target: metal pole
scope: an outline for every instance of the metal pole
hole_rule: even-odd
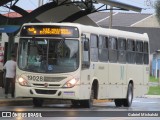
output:
[[[38,3],[38,7],[42,6],[44,2],[44,0],[39,0]]]
[[[113,8],[114,7],[110,6],[110,19],[109,28],[112,28],[112,24],[113,14]]]
[[[158,59],[156,57],[156,74],[155,72],[156,76],[155,76],[157,80],[158,76]]]
[[[9,39],[8,37],[8,42],[7,55],[7,60],[9,60],[11,56],[12,53],[15,52],[14,50],[13,52],[14,40],[15,42],[14,37],[14,33],[11,33],[8,35]],[[16,53],[14,53],[14,54],[15,54]]]
[[[38,7],[40,7],[40,4],[41,0],[38,0]]]

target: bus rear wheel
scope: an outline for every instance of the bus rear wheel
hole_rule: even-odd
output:
[[[121,107],[123,104],[123,99],[116,99],[114,100],[116,107]]]
[[[42,107],[44,100],[39,98],[33,98],[33,103],[34,107]]]
[[[133,97],[133,85],[130,83],[128,86],[127,96],[125,100],[124,98],[123,105],[126,107],[130,107],[132,103]]]

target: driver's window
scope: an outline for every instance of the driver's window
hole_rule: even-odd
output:
[[[82,67],[85,68],[83,67],[88,68],[89,66],[90,59],[89,54],[89,39],[87,38],[82,38],[83,42],[83,49],[82,47],[83,51],[83,55],[82,62]]]

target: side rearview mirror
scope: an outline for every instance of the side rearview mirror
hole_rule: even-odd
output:
[[[89,49],[89,43],[87,39],[85,42],[84,40],[84,51],[88,51]]]
[[[88,61],[83,61],[82,66],[83,70],[85,68],[89,68],[90,66],[90,62]]]

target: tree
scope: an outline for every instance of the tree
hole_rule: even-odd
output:
[[[159,23],[160,25],[160,0],[157,0],[155,4],[155,6],[156,16]]]

